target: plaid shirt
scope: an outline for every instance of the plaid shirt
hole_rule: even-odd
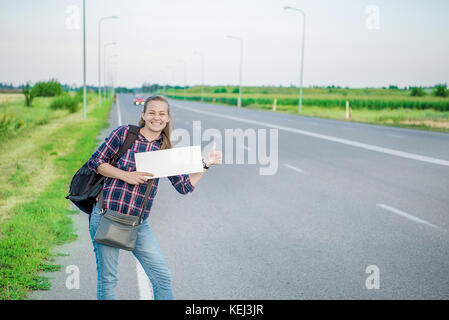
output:
[[[111,178],[106,177],[103,191],[104,203],[104,207],[125,214],[138,216],[142,209],[147,185],[147,182],[136,185],[129,184],[119,179]],[[88,161],[88,167],[98,174],[98,166],[104,163],[109,163],[120,147],[124,143],[129,127],[127,125],[117,127],[94,153]],[[162,135],[157,139],[150,142],[139,132],[138,138],[128,150],[117,162],[115,166],[120,169],[126,171],[136,171],[134,153],[161,150]],[[179,193],[186,194],[193,191],[194,187],[191,183],[188,174],[167,177]],[[144,219],[148,218],[152,206],[153,200],[157,192],[159,178],[156,178],[150,191],[146,209],[144,215]]]

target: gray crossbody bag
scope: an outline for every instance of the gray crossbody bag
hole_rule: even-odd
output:
[[[93,240],[98,243],[130,251],[134,250],[139,226],[142,223],[143,217],[147,204],[149,193],[153,185],[154,179],[151,179],[151,184],[149,181],[147,186],[142,210],[138,216],[128,215],[119,212],[104,208],[103,191],[100,192],[99,205],[101,209],[101,219]]]

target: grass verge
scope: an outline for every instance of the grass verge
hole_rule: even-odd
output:
[[[55,271],[61,266],[51,264],[53,247],[76,239],[73,229],[71,215],[74,211],[69,210],[69,201],[65,199],[71,178],[76,171],[90,156],[96,146],[98,133],[107,126],[107,121],[112,101],[110,100],[101,107],[96,106],[96,99],[92,97],[89,101],[88,107],[87,120],[82,120],[82,112],[70,113],[66,112],[64,116],[56,117],[45,124],[28,130],[22,130],[21,134],[1,144],[2,150],[9,150],[0,154],[0,163],[2,164],[3,182],[7,187],[0,195],[0,299],[25,299],[31,290],[43,290],[51,288],[47,278],[37,275],[42,271]]]
[[[449,111],[442,111],[429,109],[394,108],[396,109],[386,108],[377,110],[361,107],[352,110],[351,120],[346,118],[346,112],[345,108],[328,106],[329,107],[302,105],[301,116],[331,119],[352,122],[357,122],[364,123],[387,126],[399,127],[423,130],[449,133]],[[277,105],[276,112],[298,115],[298,105]],[[243,107],[245,108],[272,112],[272,105],[251,104]],[[182,100],[184,96],[178,95],[173,96],[168,93],[167,97]],[[235,106],[235,103],[231,104],[224,102],[219,102],[218,104]],[[186,97],[188,101],[190,97]]]

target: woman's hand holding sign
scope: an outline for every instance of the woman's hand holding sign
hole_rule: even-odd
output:
[[[133,185],[145,183],[148,180],[150,176],[154,176],[154,174],[146,172],[130,171],[132,172],[124,171],[123,172],[123,176],[121,180]]]
[[[127,171],[121,170],[107,163],[105,163],[99,166],[99,173],[107,177],[117,178],[130,184],[135,185],[145,183],[149,179],[155,175],[152,173],[141,171]],[[214,142],[213,146],[204,160],[207,167],[218,164],[222,163],[222,151],[216,151],[216,143]],[[203,172],[194,173],[190,174],[191,183],[195,186],[205,171],[205,168]]]
[[[147,181],[151,177],[155,175],[148,172],[128,171],[122,170],[118,168],[107,163],[102,163],[98,168],[98,173],[106,177],[114,178],[119,179],[133,185],[141,184]]]

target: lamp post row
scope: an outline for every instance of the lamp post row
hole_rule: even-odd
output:
[[[303,74],[304,56],[305,36],[305,26],[306,16],[304,11],[300,9],[288,6],[285,6],[284,9],[287,10],[293,10],[297,11],[301,13],[303,17],[303,24],[302,29],[303,33],[302,37],[301,54],[301,63],[300,76],[299,97],[299,101],[298,112],[301,113],[302,101],[302,96],[303,78]]]
[[[106,79],[106,57],[107,47],[111,46],[116,45],[116,42],[108,42],[110,43],[106,43],[103,48],[104,49],[103,54],[103,73],[104,83]],[[105,87],[103,84],[103,96],[105,99]]]
[[[304,11],[298,8],[287,6],[284,7],[285,10],[293,10],[297,11],[301,14],[303,18],[302,29],[301,55],[300,76],[299,93],[298,106],[298,112],[301,113],[302,106],[303,84],[304,55],[305,39],[305,31],[306,15]],[[239,79],[239,93],[237,106],[241,108],[242,102],[242,75],[243,53],[243,39],[232,35],[229,35],[226,37],[240,41],[240,56]],[[194,52],[194,54],[199,54],[202,58],[202,93],[201,100],[203,103],[204,95],[204,56],[198,52]],[[185,96],[185,61],[184,64],[184,100],[186,99]]]
[[[99,19],[98,26],[98,90],[99,102],[99,106],[101,106],[101,58],[101,23],[106,20],[111,19],[118,19],[118,17],[116,16],[106,16],[108,17],[103,17]]]
[[[83,118],[85,121],[86,117],[86,47],[85,42],[86,44],[85,33],[85,0],[83,0]]]
[[[243,52],[243,39],[240,38],[235,36],[229,35],[228,34],[228,38],[229,38],[241,41],[240,42],[240,59],[239,78],[239,90],[238,103],[237,105],[240,109],[241,105],[241,93],[242,75],[242,70]]]
[[[107,57],[107,61],[106,68],[107,72],[110,85],[110,89],[114,87],[114,78],[112,74],[111,67],[111,59],[117,58],[119,56],[116,54]],[[105,86],[104,92],[106,92],[106,89],[107,85],[106,80],[106,76],[104,79],[104,88]],[[113,61],[113,65],[117,65],[117,61]],[[105,93],[104,97],[106,97],[106,93]],[[112,90],[108,91],[111,92],[111,91]]]
[[[294,10],[302,14],[302,30],[301,59],[299,94],[298,112],[301,113],[302,103],[303,79],[304,54],[305,40],[305,33],[306,15],[304,11],[298,8],[288,6],[284,6],[284,10]],[[86,119],[86,56],[85,33],[85,0],[83,0],[83,118]],[[98,26],[98,88],[99,104],[101,107],[101,27],[102,22],[109,19],[118,19],[118,16],[107,16],[99,19]],[[241,84],[242,86],[242,75],[243,53],[243,39],[228,34],[228,38],[234,39],[240,41],[240,57],[239,80],[239,88],[238,107],[241,107],[242,101],[241,97],[242,93]],[[202,87],[201,100],[203,103],[204,97],[204,55],[201,53],[196,51],[192,54],[200,55],[202,68]],[[103,64],[103,78],[105,81],[106,50],[106,46],[115,45],[115,42],[111,42],[104,45]],[[186,62],[181,60],[184,64],[184,101],[186,98],[185,88],[186,86]],[[173,69],[173,81],[174,79],[174,71]],[[103,93],[105,94],[105,89],[103,89]]]

